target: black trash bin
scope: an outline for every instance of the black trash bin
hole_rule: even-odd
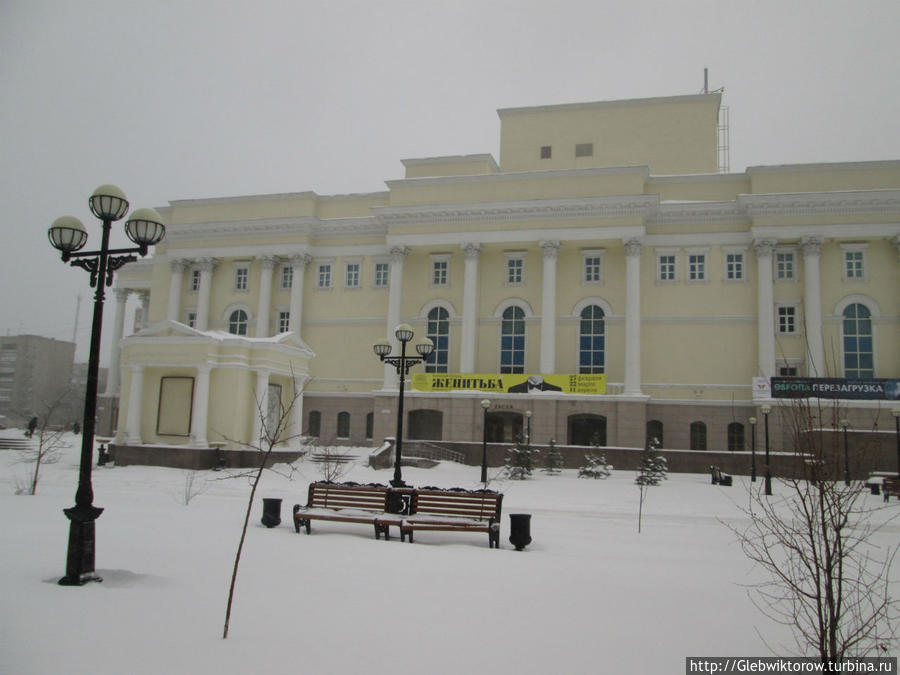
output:
[[[532,538],[530,534],[530,528],[531,514],[510,514],[510,535],[509,540],[513,545],[517,551],[521,551],[526,546],[532,542]]]
[[[282,500],[281,498],[263,498],[263,513],[261,521],[263,525],[270,528],[279,525],[281,521],[281,517],[280,515]]]

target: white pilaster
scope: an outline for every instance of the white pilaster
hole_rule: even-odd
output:
[[[213,271],[218,262],[215,258],[203,258],[198,261],[198,266],[200,270],[200,283],[198,291],[198,299],[196,325],[197,330],[202,331],[208,330],[210,305],[211,288]]]
[[[475,361],[477,322],[478,278],[481,245],[477,243],[464,243],[461,247],[464,252],[464,278],[460,357],[460,373],[473,373],[475,369]]]
[[[772,377],[775,373],[774,309],[773,284],[773,252],[776,244],[775,240],[764,239],[754,241],[753,245],[757,260],[758,292],[758,371],[762,377]]]
[[[269,337],[270,311],[272,288],[273,269],[275,264],[275,256],[267,255],[259,257],[260,275],[257,314],[256,337]]]
[[[308,378],[304,376],[295,376],[293,379],[294,397],[290,414],[290,424],[289,435],[291,439],[298,439],[302,435],[303,421],[303,391]],[[297,445],[297,442],[292,441],[291,445]]]
[[[400,313],[402,294],[403,262],[409,253],[409,248],[402,246],[391,247],[390,254],[391,261],[390,274],[389,299],[386,330],[388,339],[391,343],[393,353],[399,353],[399,344],[394,335],[394,330],[400,322]],[[384,389],[399,389],[398,376],[395,367],[385,363],[384,370]]]
[[[145,365],[133,365],[131,368],[131,377],[130,381],[128,405],[126,420],[125,443],[131,445],[142,445],[141,428],[142,398],[143,392],[144,371]]]
[[[171,272],[169,294],[167,310],[167,319],[173,321],[179,321],[180,319],[182,285],[184,274],[187,264],[185,260],[181,259],[177,259],[170,262]]]
[[[208,447],[207,433],[211,368],[209,364],[203,363],[196,366],[196,379],[192,405],[191,438],[191,444],[196,447]]]
[[[299,337],[301,332],[303,304],[303,294],[305,271],[307,266],[312,258],[306,254],[291,257],[290,262],[292,269],[292,276],[289,313],[289,331],[294,333]]]
[[[269,370],[257,370],[256,388],[255,391],[255,403],[253,409],[254,419],[253,430],[253,435],[251,439],[251,443],[258,443],[260,448],[265,448],[267,445],[267,435],[268,431],[266,428],[268,408],[268,396]]]
[[[118,394],[120,390],[120,344],[124,333],[125,313],[126,302],[130,291],[126,289],[116,289],[114,292],[116,301],[114,317],[112,342],[110,348],[110,359],[105,392],[108,396]]]
[[[808,352],[807,375],[811,377],[826,377],[824,345],[822,329],[821,291],[820,272],[820,260],[823,237],[808,237],[801,240],[801,247],[804,258],[804,310],[806,339]]]
[[[134,331],[136,332],[146,327],[149,323],[149,312],[150,292],[146,290],[142,290],[137,292],[140,305],[135,314]]]
[[[642,243],[639,239],[629,239],[624,244],[626,259],[626,299],[625,322],[625,372],[624,395],[641,395],[641,340],[640,267]]]
[[[547,374],[555,373],[556,325],[556,275],[558,252],[562,243],[555,241],[540,241],[543,256],[541,330],[540,372]]]

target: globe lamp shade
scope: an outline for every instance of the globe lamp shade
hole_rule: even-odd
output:
[[[70,254],[82,248],[87,243],[87,233],[83,225],[80,220],[72,216],[63,216],[56,219],[48,230],[48,237],[53,247],[65,254]]]
[[[161,216],[154,208],[142,208],[134,211],[125,224],[125,231],[129,239],[140,246],[151,246],[156,244],[164,238],[166,229]]]
[[[91,196],[89,200],[90,211],[98,218],[104,220],[115,221],[120,219],[124,216],[128,209],[129,204],[122,190],[116,186],[107,184],[97,188]]]

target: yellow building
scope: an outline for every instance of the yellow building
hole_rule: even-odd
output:
[[[754,377],[900,378],[900,161],[752,167],[741,173],[718,173],[719,93],[661,98],[502,109],[499,164],[490,154],[402,160],[406,177],[388,181],[382,193],[323,196],[311,192],[177,201],[160,210],[169,225],[166,238],[146,264],[135,264],[119,276],[119,308],[130,290],[145,294],[144,328],[123,340],[120,317],[108,395],[120,397],[117,442],[128,445],[185,445],[248,442],[260,433],[260,416],[304,385],[301,404],[293,409],[292,432],[318,436],[323,443],[376,444],[396,430],[398,373],[378,360],[370,345],[387,336],[403,321],[436,343],[427,371],[461,376],[440,380],[437,392],[407,387],[405,429],[411,439],[482,441],[483,398],[492,400],[487,419],[489,439],[509,441],[530,421],[533,442],[642,447],[650,434],[672,449],[742,449],[749,444],[749,418],[759,416]],[[540,374],[546,382],[575,382],[577,374],[605,375],[603,393],[579,393],[579,388],[510,393],[507,384]],[[863,425],[892,405],[888,400],[849,402],[849,415]],[[501,376],[502,385],[480,392],[465,375]]]

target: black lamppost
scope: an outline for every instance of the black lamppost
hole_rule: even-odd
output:
[[[897,449],[898,469],[898,478],[900,478],[900,408],[892,408],[892,414],[895,418],[896,438]]]
[[[764,495],[772,495],[771,473],[770,466],[770,454],[769,431],[769,415],[771,411],[771,406],[767,405],[763,405],[760,409],[764,416],[765,450],[765,484]]]
[[[114,272],[127,263],[137,260],[136,253],[146,257],[149,247],[160,242],[166,233],[161,217],[154,209],[137,209],[124,225],[126,235],[138,247],[122,249],[109,249],[109,241],[112,222],[119,220],[127,213],[129,204],[123,192],[115,186],[103,185],[96,189],[89,200],[90,211],[102,222],[101,249],[93,251],[79,252],[87,241],[87,233],[81,221],[71,215],[57,218],[47,232],[52,246],[61,252],[63,261],[90,272],[90,286],[95,288],[92,326],[82,431],[82,443],[78,486],[75,496],[75,506],[63,511],[70,521],[66,574],[58,583],[62,585],[82,585],[89,581],[102,581],[95,573],[95,522],[104,509],[93,505],[93,493],[91,476],[98,382],[99,358],[105,288],[112,285]]]
[[[528,447],[530,448],[531,440],[531,421],[533,413],[531,410],[526,410],[524,414],[525,414],[527,422],[526,441]]]
[[[844,457],[844,480],[845,486],[849,486],[850,484],[849,458],[848,443],[848,438],[847,429],[850,423],[845,419],[841,419],[839,423],[843,433]]]
[[[481,482],[487,487],[487,437],[488,433],[487,424],[487,412],[491,405],[490,400],[484,398],[481,402],[481,406],[483,409],[483,447],[481,469]]]
[[[749,418],[749,423],[751,427],[751,481],[755,482],[757,477],[756,474],[756,458],[755,458],[756,442],[755,431],[757,420],[754,416]]]
[[[381,361],[394,366],[399,376],[399,386],[395,460],[394,475],[391,485],[395,487],[402,487],[406,484],[402,481],[401,464],[403,427],[405,379],[413,365],[423,362],[434,349],[433,342],[427,337],[416,344],[416,351],[421,356],[407,356],[406,351],[407,344],[412,340],[414,333],[410,325],[404,323],[397,326],[394,333],[401,346],[401,352],[399,356],[391,355],[391,343],[385,339],[379,340],[372,346]]]

